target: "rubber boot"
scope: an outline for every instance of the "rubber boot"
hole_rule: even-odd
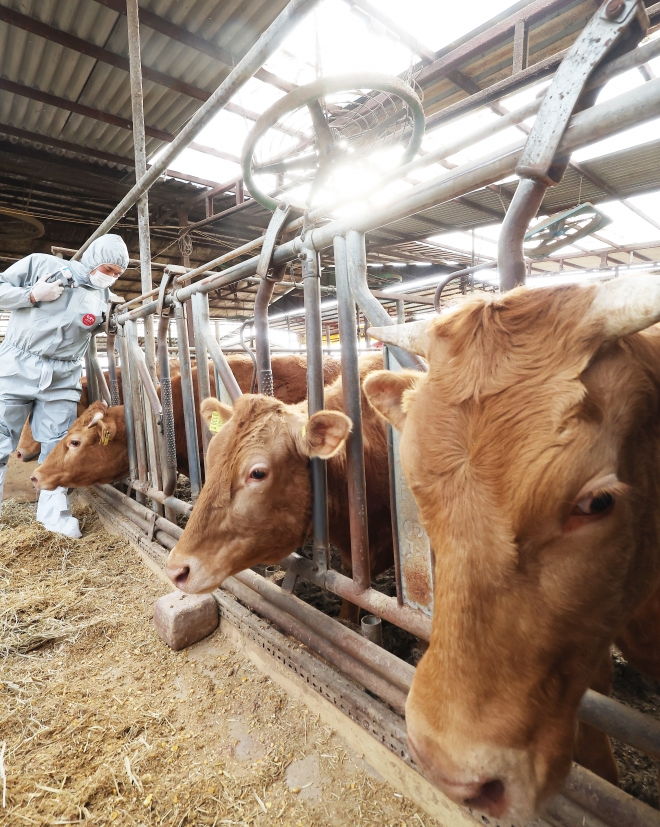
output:
[[[37,521],[43,525],[47,530],[63,534],[72,538],[81,538],[81,534],[78,521],[71,513],[67,495],[67,488],[59,487],[53,490],[44,490],[40,492],[37,508]]]

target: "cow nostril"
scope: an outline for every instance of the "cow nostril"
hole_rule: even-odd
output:
[[[30,481],[35,485],[38,483],[38,479],[37,476],[33,475],[30,477]]]
[[[22,461],[23,459],[23,455],[21,451],[17,450],[16,453],[17,460],[18,459]]]
[[[482,784],[477,795],[467,799],[463,802],[466,806],[475,808],[488,814],[495,817],[502,815],[506,808],[505,795],[505,787],[502,781],[498,779],[495,779]]]
[[[190,566],[184,566],[175,574],[173,579],[175,584],[178,588],[182,588],[185,584],[190,574]]]

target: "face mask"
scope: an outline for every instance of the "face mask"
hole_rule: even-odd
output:
[[[114,284],[118,277],[119,276],[109,276],[97,270],[89,274],[89,279],[92,285],[99,288],[109,288]]]

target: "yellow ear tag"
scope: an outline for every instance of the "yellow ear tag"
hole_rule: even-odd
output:
[[[218,411],[213,411],[210,422],[209,428],[212,433],[217,433],[221,428],[224,423],[223,422]]]
[[[105,430],[99,441],[101,445],[106,446],[107,446],[110,440],[110,430]]]
[[[306,425],[303,425],[302,427],[301,434],[302,438],[305,438],[306,434]]]

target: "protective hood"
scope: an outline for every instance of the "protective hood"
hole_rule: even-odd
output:
[[[87,250],[82,254],[80,265],[75,268],[74,276],[77,283],[92,286],[98,289],[104,289],[90,283],[89,273],[100,265],[107,264],[120,266],[124,271],[127,267],[129,262],[129,254],[123,239],[115,234],[106,234],[93,241]]]

